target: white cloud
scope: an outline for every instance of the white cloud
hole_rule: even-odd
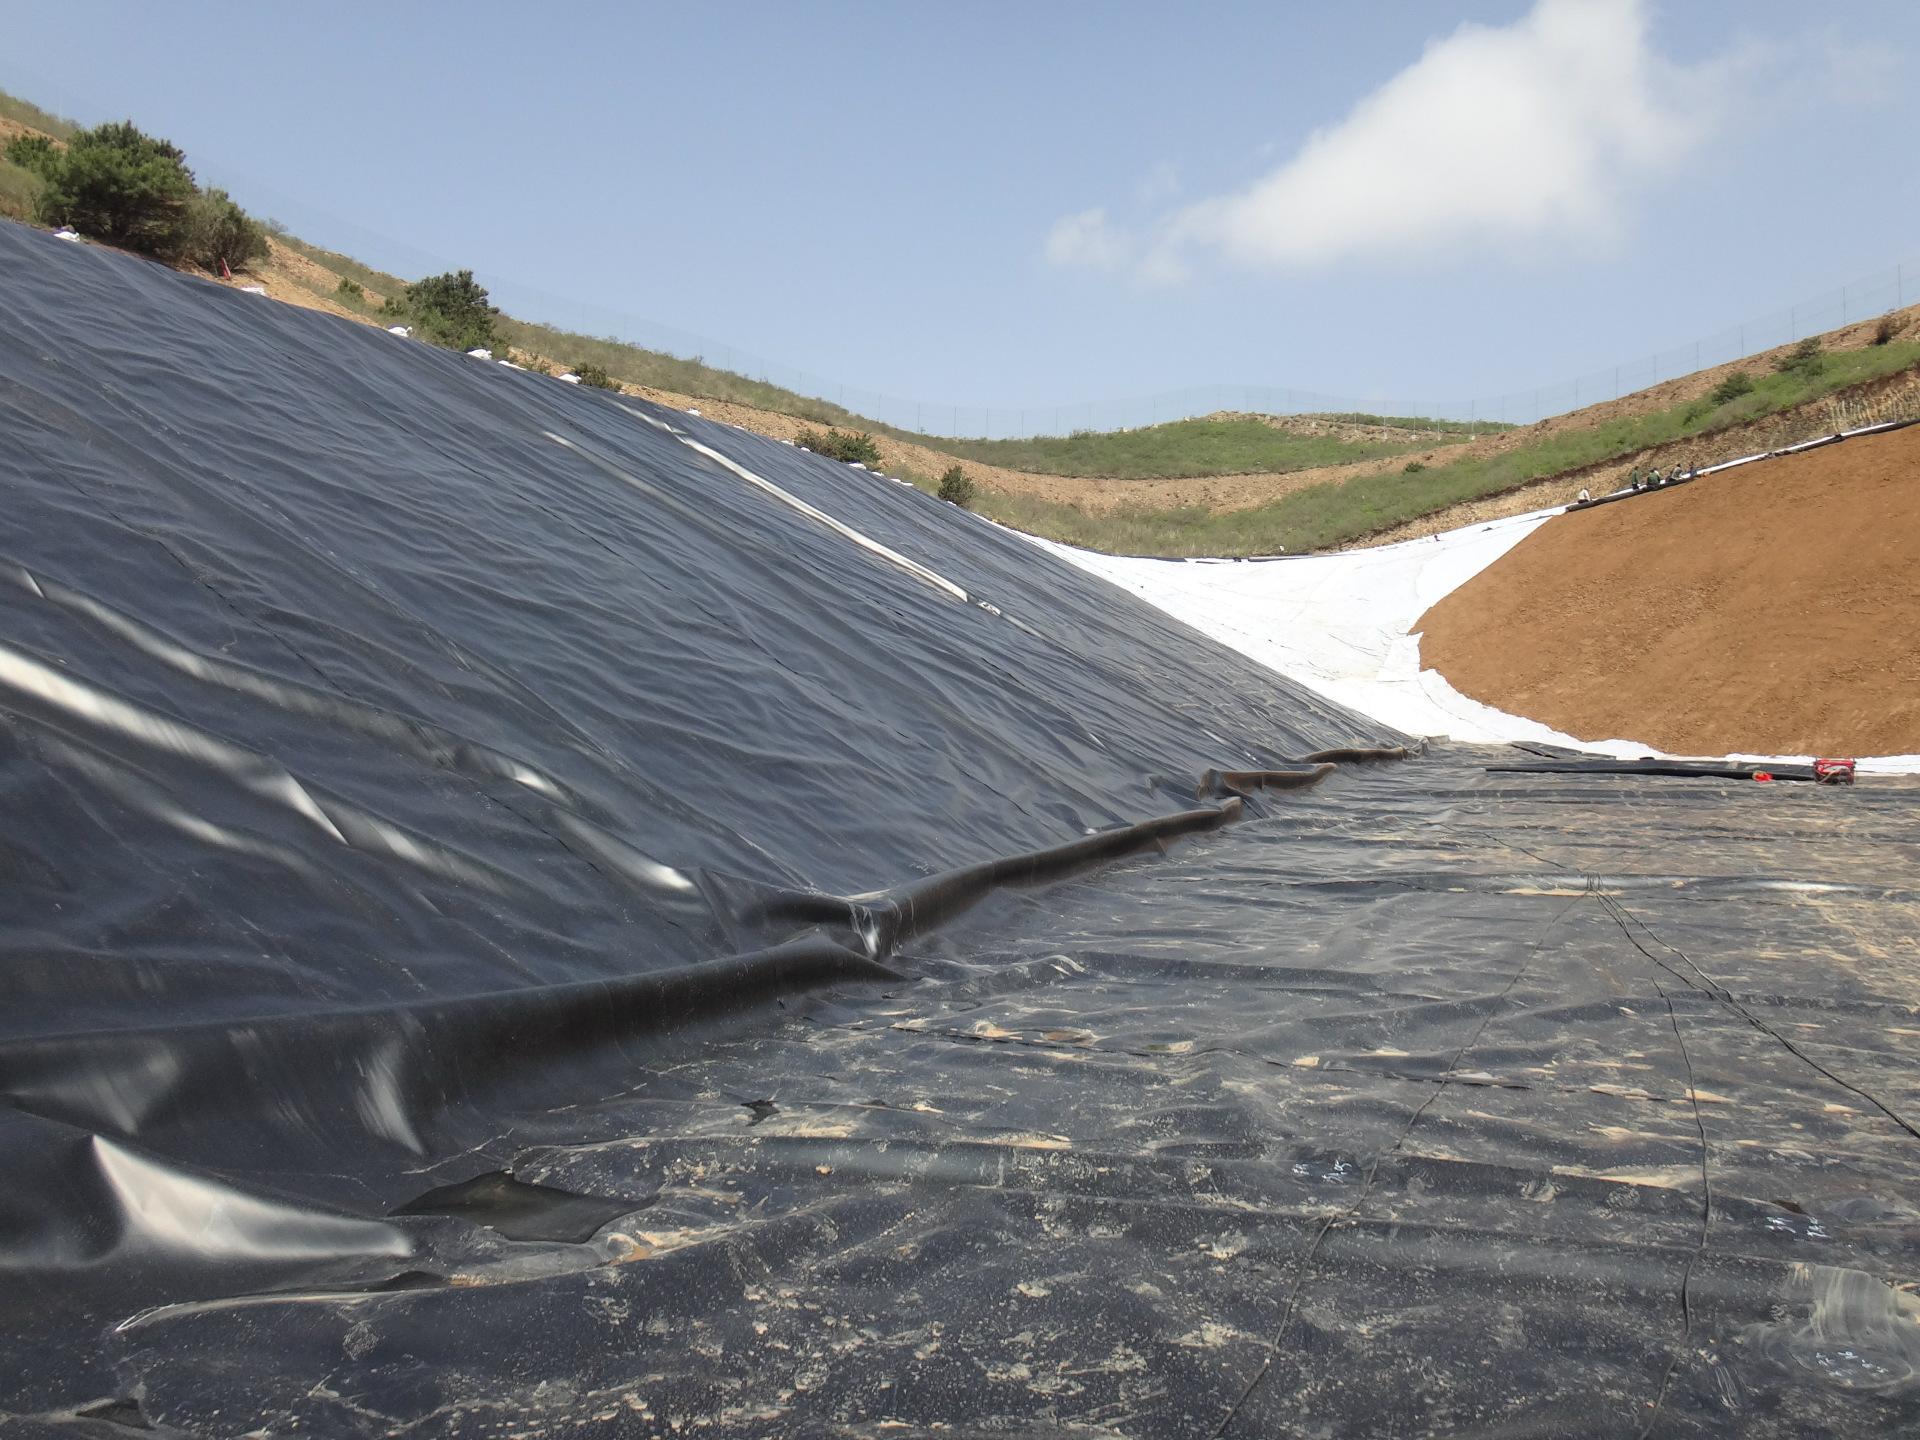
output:
[[[1712,133],[1729,72],[1727,61],[1685,68],[1651,50],[1642,0],[1539,0],[1532,11],[1509,27],[1463,25],[1363,100],[1341,122],[1313,133],[1291,158],[1238,191],[1198,201],[1161,217],[1136,236],[1115,225],[1102,208],[1062,220],[1048,241],[1053,262],[1168,279],[1190,254],[1213,253],[1250,268],[1299,269],[1360,257],[1434,256],[1474,247],[1605,242],[1622,227],[1632,193],[1694,151]]]
[[[1130,238],[1112,224],[1105,209],[1097,207],[1061,218],[1051,229],[1046,240],[1046,257],[1055,265],[1116,272],[1127,268],[1134,259],[1134,245]]]

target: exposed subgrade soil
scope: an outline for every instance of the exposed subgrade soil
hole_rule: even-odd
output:
[[[1671,752],[1873,755],[1920,753],[1920,425],[1748,465],[1682,486],[1553,518],[1420,620],[1422,660],[1466,695],[1585,740],[1632,738]]]

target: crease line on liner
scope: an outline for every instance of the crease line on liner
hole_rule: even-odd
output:
[[[652,427],[670,435],[689,448],[721,465],[730,472],[817,523],[821,524],[929,585],[964,603],[974,603],[965,589],[925,566],[876,541],[737,463],[722,453],[665,423],[624,404],[618,404],[617,408]],[[549,438],[566,442],[548,432]]]

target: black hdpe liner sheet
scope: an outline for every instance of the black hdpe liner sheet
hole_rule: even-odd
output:
[[[1257,668],[1022,540],[910,490],[726,427],[459,357],[0,224],[0,1387],[0,1412],[18,1433],[525,1434],[1884,1435],[1920,1424],[1920,1086],[1914,789],[1757,786],[1715,776],[1486,773],[1511,752],[1441,747],[1390,760],[1404,739]],[[964,600],[688,447],[678,431],[966,593]]]

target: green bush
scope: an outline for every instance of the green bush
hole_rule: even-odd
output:
[[[1708,395],[1708,399],[1714,407],[1728,403],[1752,392],[1755,388],[1753,377],[1744,371],[1738,371],[1726,376]]]
[[[389,299],[382,312],[408,317],[418,338],[462,352],[478,348],[505,350],[505,342],[496,331],[495,322],[499,312],[491,303],[487,290],[475,280],[470,269],[425,278],[408,286],[402,296]]]
[[[366,298],[364,287],[358,282],[349,278],[342,278],[336,287],[335,294],[341,299],[358,303],[364,303]]]
[[[1818,337],[1809,337],[1797,344],[1787,355],[1775,359],[1774,368],[1777,372],[1798,374],[1809,377],[1817,375],[1825,365],[1825,358]]]
[[[1881,317],[1876,326],[1871,343],[1876,346],[1883,346],[1891,342],[1897,335],[1902,327],[1902,323],[1892,313]]]
[[[589,362],[576,365],[573,370],[582,384],[605,390],[614,391],[619,389],[619,384],[603,366]]]
[[[946,470],[940,477],[937,494],[939,498],[964,508],[971,508],[976,492],[975,484],[964,472],[960,466],[956,465]]]
[[[44,178],[58,161],[60,154],[49,137],[35,134],[20,134],[7,143],[4,154],[7,161]]]
[[[1402,473],[1411,475],[1421,473],[1427,468],[1425,464],[1417,459],[1409,462],[1403,467]]]
[[[265,228],[242,210],[223,189],[214,188],[198,194],[189,202],[184,257],[214,273],[244,271],[253,261],[265,259],[269,253]]]
[[[164,259],[177,259],[189,243],[195,186],[181,151],[170,143],[144,134],[129,121],[104,124],[76,135],[48,167],[36,210],[41,222],[52,225],[66,224],[89,236]]]
[[[848,463],[859,463],[871,468],[877,468],[881,462],[880,450],[870,433],[842,432],[831,427],[823,433],[808,428],[795,437],[795,443],[817,454]]]

